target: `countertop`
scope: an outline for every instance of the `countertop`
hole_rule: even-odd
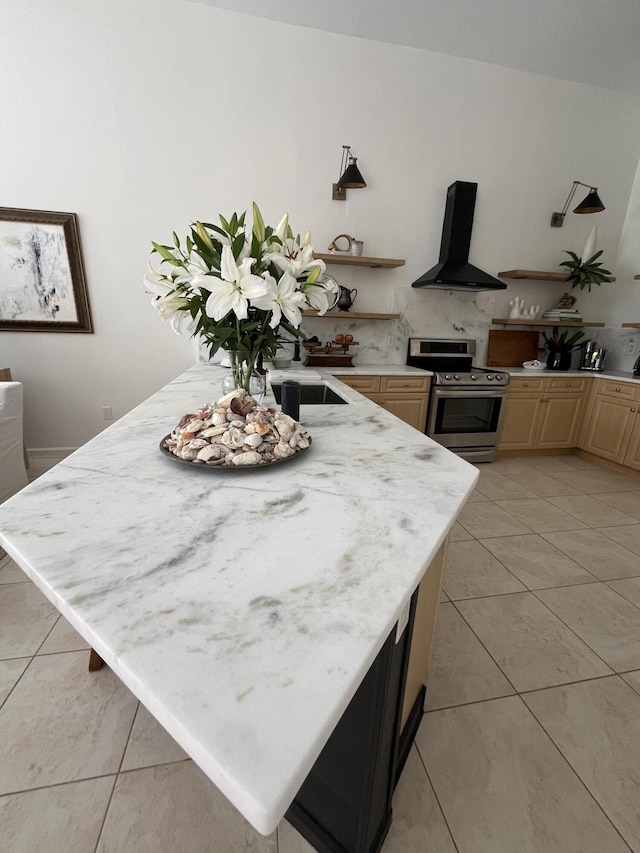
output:
[[[633,375],[632,371],[619,371],[607,370],[600,372],[592,371],[570,370],[563,371],[553,370],[543,370],[535,371],[522,368],[508,367],[495,368],[497,370],[508,373],[512,376],[527,376],[536,377],[545,376],[561,378],[566,376],[577,377],[595,377],[636,383],[640,383],[640,377]]]
[[[352,405],[301,407],[301,416],[313,438],[312,448],[290,462],[256,470],[191,469],[162,456],[157,445],[185,413],[219,396],[224,369],[204,363],[193,367],[0,507],[0,543],[87,641],[258,831],[269,834],[280,821],[475,485],[478,470],[334,378],[328,381]]]

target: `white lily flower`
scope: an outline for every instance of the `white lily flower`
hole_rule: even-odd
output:
[[[326,268],[324,262],[313,257],[313,247],[309,245],[302,247],[293,241],[288,240],[282,250],[283,251],[265,253],[264,258],[270,263],[274,263],[281,271],[290,273],[296,279],[309,274],[314,267],[320,266],[323,273]]]
[[[301,309],[306,303],[305,295],[298,289],[298,281],[285,271],[278,282],[268,272],[263,275],[268,289],[266,295],[251,300],[252,305],[259,309],[273,312],[268,326],[274,329],[278,327],[284,314],[289,323],[296,328],[300,326],[302,319]]]
[[[338,293],[338,286],[334,280],[330,279],[325,281],[318,281],[314,283],[303,286],[303,292],[310,307],[318,312],[319,315],[323,315],[335,305]]]
[[[238,267],[230,247],[226,245],[222,248],[221,263],[221,273],[219,277],[210,275],[202,276],[196,276],[193,281],[194,286],[204,287],[211,292],[205,306],[205,313],[216,321],[220,320],[233,310],[238,319],[246,319],[248,315],[248,299],[254,300],[266,294],[268,289],[265,280],[251,272],[254,259],[246,256]]]
[[[156,271],[149,264],[149,272],[144,278],[145,290],[153,295],[152,304],[163,320],[169,319],[172,327],[176,334],[181,334],[183,327],[189,328],[193,322],[188,312],[189,300],[180,295],[175,289],[171,280]]]

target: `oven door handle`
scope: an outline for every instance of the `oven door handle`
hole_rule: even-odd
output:
[[[467,398],[472,396],[476,398],[495,398],[506,397],[507,391],[505,386],[500,388],[470,388],[463,390],[462,389],[438,388],[434,388],[434,396],[441,398]]]

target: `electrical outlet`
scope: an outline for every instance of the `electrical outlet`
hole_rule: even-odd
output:
[[[387,347],[394,347],[395,345],[395,336],[391,335],[387,335]]]
[[[627,344],[626,350],[626,354],[631,356],[636,355],[637,349],[637,344],[635,340],[629,340]]]
[[[110,406],[104,406],[103,408],[102,406],[102,411],[103,419],[106,420],[113,420],[113,416],[112,407]]]

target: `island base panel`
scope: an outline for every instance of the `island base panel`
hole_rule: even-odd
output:
[[[377,853],[381,848],[391,822],[391,799],[396,779],[401,718],[411,636],[414,624],[417,592],[412,597],[408,625],[396,643],[396,628],[392,631],[299,791],[285,817],[320,853]]]

